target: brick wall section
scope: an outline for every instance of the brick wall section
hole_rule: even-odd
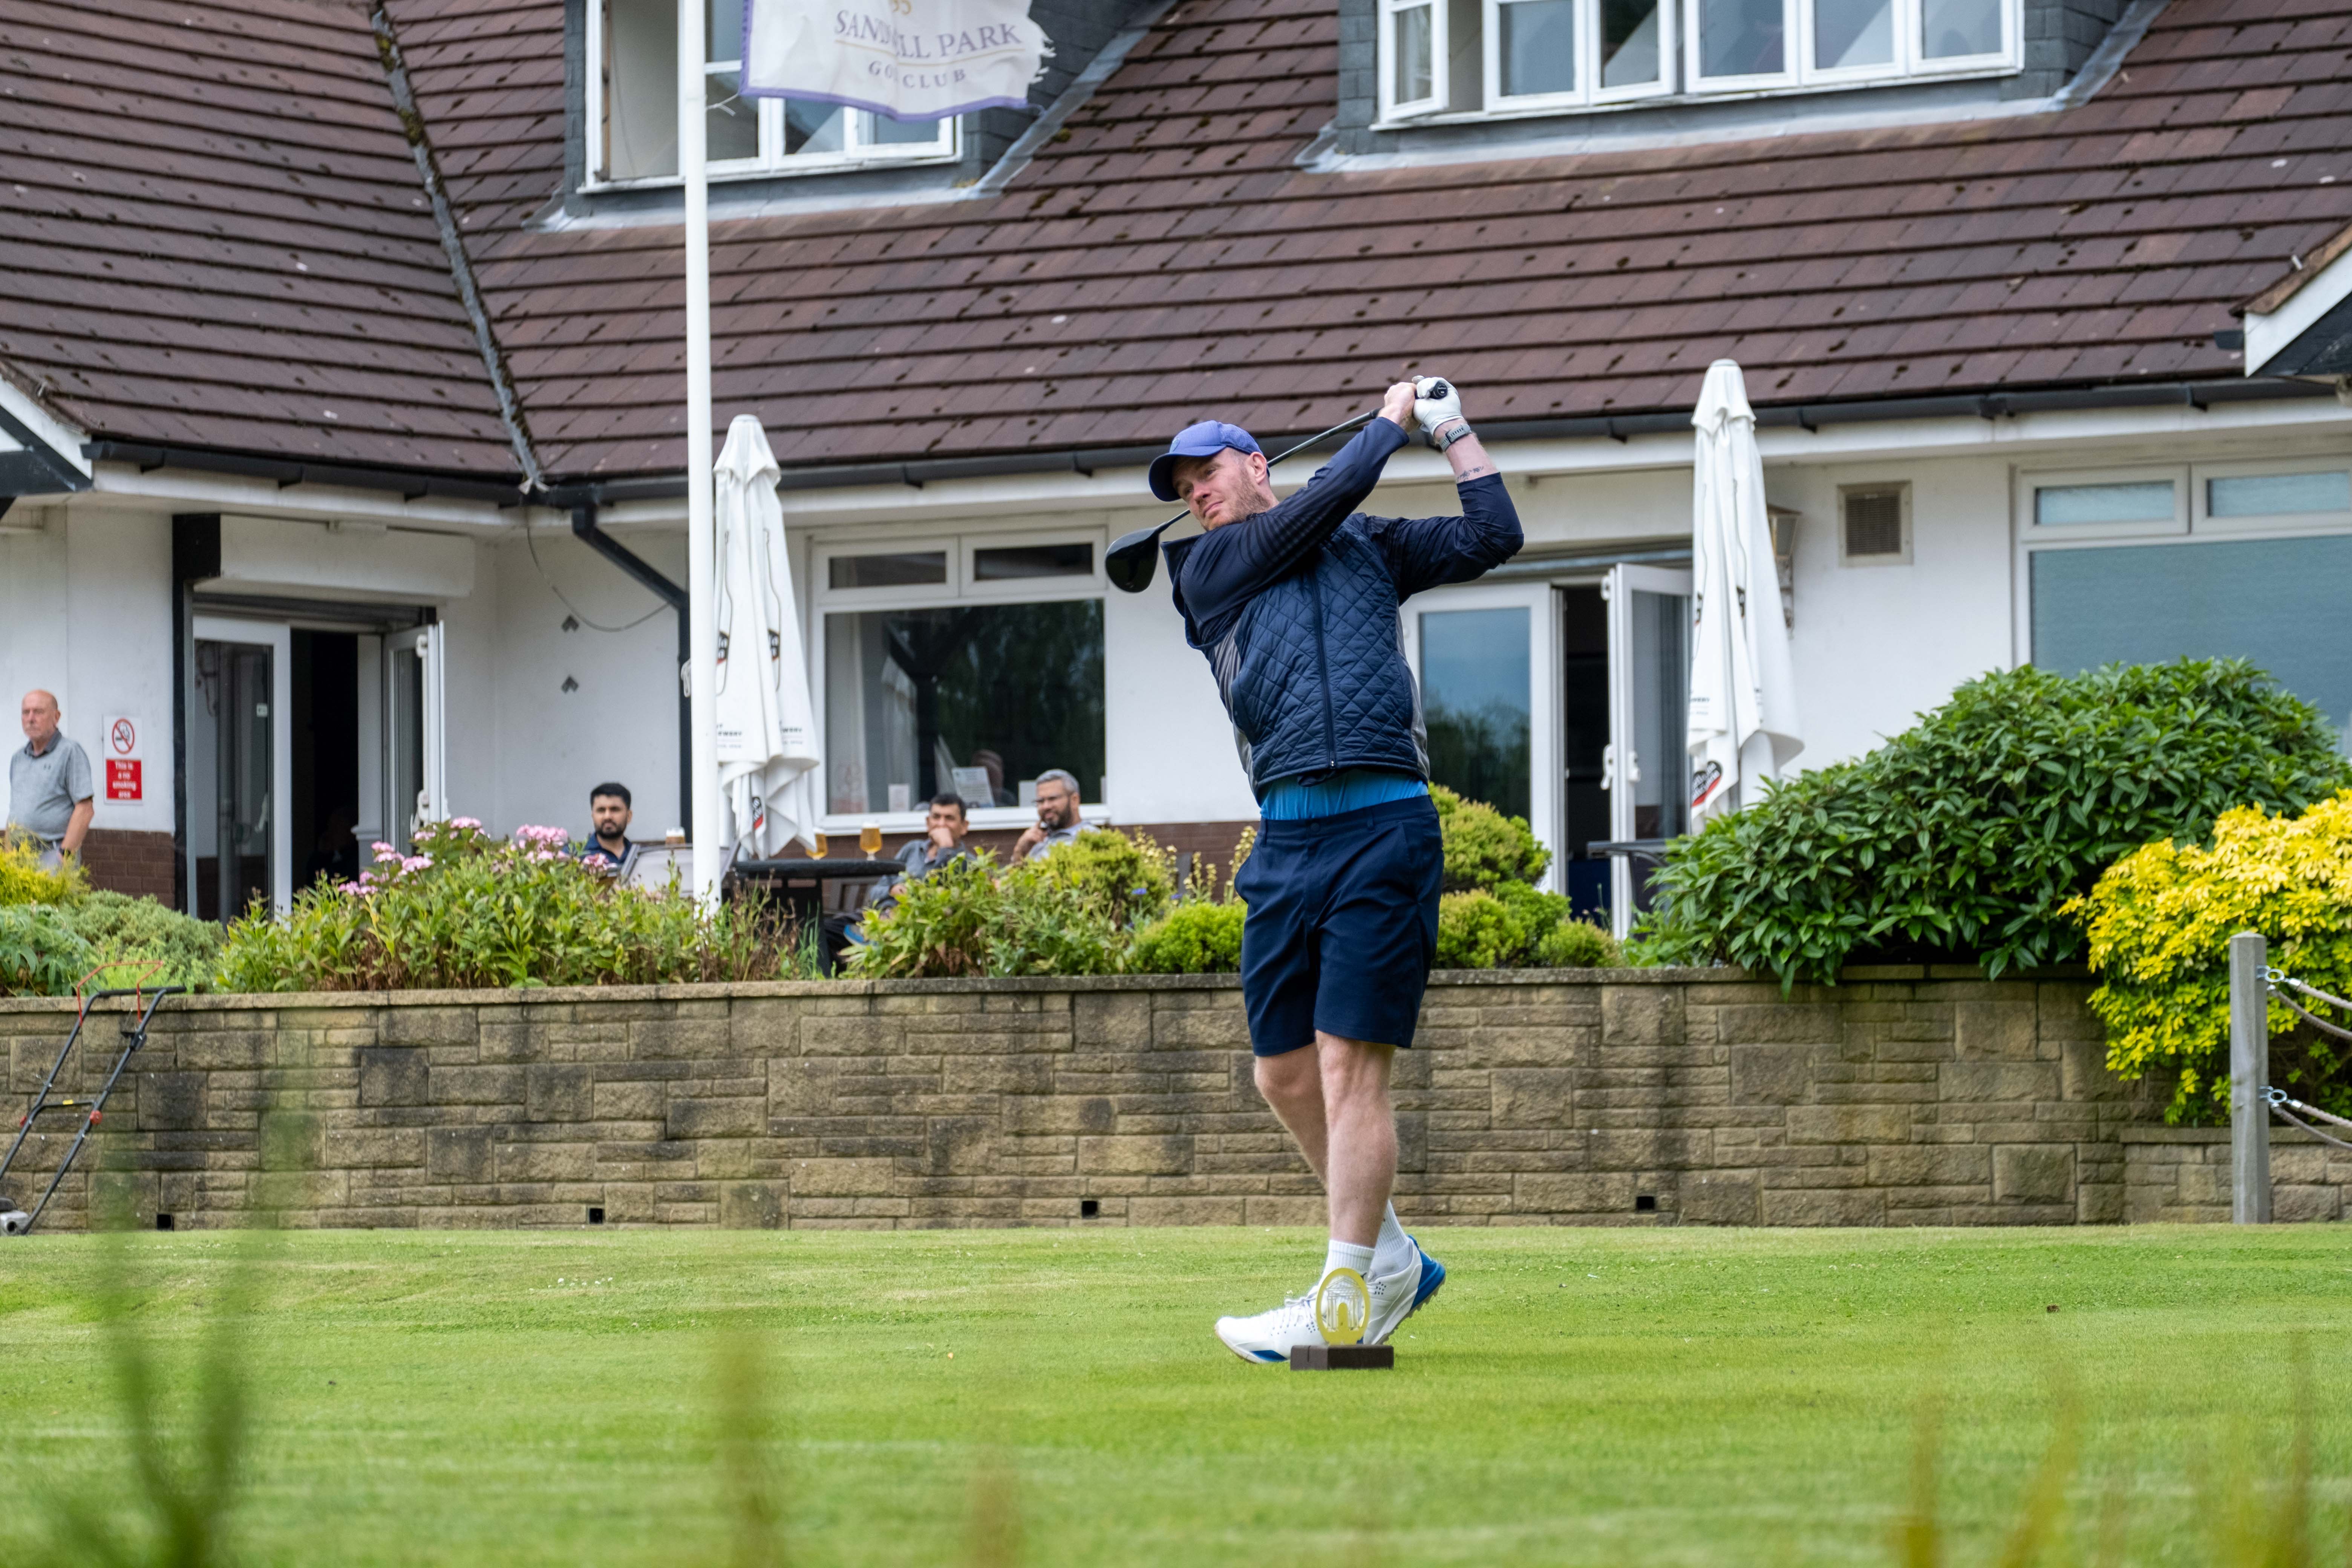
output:
[[[174,901],[174,842],[171,833],[119,829],[92,828],[84,840],[80,856],[94,888],[137,896],[150,896],[170,905]]]
[[[2227,1128],[2173,1128],[2158,1126],[2128,1129],[2125,1135],[2127,1195],[2126,1218],[2132,1222],[2230,1223],[2232,1200],[2231,1133]],[[2278,1222],[2332,1221],[2344,1217],[2352,1191],[2352,1152],[2324,1144],[2299,1130],[2273,1125],[2271,1133],[2273,1220]]]
[[[109,1115],[108,1164],[144,1225],[161,1209],[184,1226],[220,1224],[249,1202],[283,1209],[292,1223],[340,1226],[578,1225],[598,1205],[610,1223],[874,1227],[1077,1223],[1089,1199],[1101,1224],[1314,1223],[1317,1186],[1254,1091],[1237,986],[1224,976],[856,984],[205,999],[166,1012]],[[1960,1224],[2116,1222],[2126,1217],[2126,1134],[2157,1120],[2149,1096],[2110,1077],[2078,977],[1989,982],[1913,970],[1855,971],[1841,987],[1796,992],[1705,971],[1454,973],[1432,984],[1420,1047],[1398,1060],[1402,1214],[1442,1223]],[[60,1004],[0,1003],[12,1090],[30,1092],[70,1017]],[[262,1105],[275,1093],[291,1171],[264,1177],[257,1142]],[[79,1224],[86,1196],[79,1174],[68,1182],[61,1223]]]

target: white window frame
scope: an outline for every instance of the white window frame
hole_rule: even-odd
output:
[[[2192,534],[2236,537],[2345,532],[2352,531],[2352,510],[2310,513],[2283,513],[2217,519],[2209,513],[2208,481],[2218,479],[2297,475],[2331,472],[2352,475],[2352,461],[2316,456],[2307,459],[2281,458],[2192,465],[2189,484],[2189,531]]]
[[[1449,11],[1448,0],[1378,0],[1376,55],[1379,117],[1382,122],[1397,120],[1417,120],[1445,113],[1449,108],[1450,61]],[[1400,100],[1394,97],[1396,52],[1394,44],[1396,19],[1402,13],[1426,8],[1431,17],[1432,96],[1425,100]]]
[[[1660,71],[1656,81],[1611,89],[1601,86],[1599,0],[1577,0],[1576,35],[1577,82],[1574,89],[1559,93],[1504,95],[1501,68],[1501,12],[1511,0],[1482,0],[1481,20],[1485,102],[1497,114],[1557,112],[1563,110],[1631,102],[1669,95],[1678,89],[1675,65],[1682,6],[1674,0],[1659,0],[1658,19],[1660,33]]]
[[[2023,470],[2017,475],[2019,533],[2037,545],[2117,539],[2152,539],[2185,535],[2189,532],[2189,493],[2191,476],[2189,465],[2176,464],[2062,470]],[[2043,525],[2037,521],[2036,491],[2047,488],[2151,483],[2168,480],[2174,487],[2174,515],[2170,521]]]
[[[1564,807],[1559,710],[1559,616],[1552,583],[1535,582],[1450,586],[1415,595],[1401,607],[1401,638],[1418,693],[1422,687],[1421,615],[1454,611],[1523,608],[1529,616],[1530,784],[1528,822],[1538,841],[1553,857],[1541,886],[1551,891],[1565,891],[1565,874],[1561,855]]]
[[[829,751],[826,615],[950,607],[960,605],[1000,605],[1108,599],[1108,585],[1101,568],[1107,536],[1102,528],[1078,528],[836,538],[814,542],[810,552],[808,647],[814,725]],[[979,548],[1086,542],[1091,547],[1095,567],[1090,574],[981,584],[972,579],[972,553]],[[835,558],[910,552],[942,550],[949,559],[946,584],[838,590],[830,588],[830,563]],[[825,810],[819,824],[834,844],[853,843],[863,823],[876,822],[886,836],[919,832],[925,827],[924,811],[841,813]],[[967,817],[974,830],[1017,830],[1034,825],[1035,808],[1017,805],[971,810]],[[1108,800],[1083,802],[1087,824],[1108,826],[1118,820]],[[1108,758],[1106,754],[1101,795],[1108,797]]]
[[[941,136],[933,143],[879,143],[866,142],[874,117],[869,111],[844,108],[845,149],[826,153],[784,153],[784,100],[762,98],[752,100],[760,114],[760,152],[757,157],[709,162],[706,173],[713,181],[796,176],[879,166],[954,163],[961,156],[961,124],[955,116],[943,120]],[[600,129],[604,122],[604,12],[606,0],[587,0],[583,132],[586,171],[581,188],[583,192],[670,187],[681,183],[677,174],[611,179],[603,171],[604,150]],[[707,60],[705,80],[731,71],[740,76],[740,60]]]
[[[1500,119],[1627,107],[1662,99],[1719,100],[2014,73],[2022,68],[2022,0],[2000,0],[2004,47],[1990,54],[1932,60],[1925,53],[1926,0],[1894,0],[1893,50],[1887,63],[1825,69],[1811,65],[1815,41],[1815,0],[1782,0],[1786,68],[1780,72],[1712,78],[1700,75],[1700,0],[1663,0],[1660,16],[1662,69],[1659,81],[1611,89],[1600,87],[1598,0],[1579,0],[1576,29],[1578,58],[1576,86],[1566,92],[1507,96],[1502,93],[1499,0],[1481,0],[1477,13],[1483,64],[1483,106],[1456,108],[1449,102],[1450,6],[1445,0],[1378,0],[1376,44],[1378,128],[1427,121]],[[1395,17],[1425,4],[1430,7],[1433,57],[1431,98],[1401,103],[1394,96]]]
[[[2352,469],[2352,463],[2326,454],[2208,463],[2141,465],[2073,470],[2017,470],[2014,476],[2012,664],[2024,664],[2032,658],[2032,555],[2041,551],[2124,547],[2146,543],[2219,543],[2265,539],[2352,534],[2352,512],[2212,519],[2205,513],[2204,482],[2210,478]],[[2034,521],[2034,491],[2041,487],[2067,484],[2141,482],[2170,478],[2176,484],[2176,518],[2168,522],[2038,526]]]
[[[1687,48],[1685,52],[1687,91],[1694,96],[1714,97],[1758,91],[1817,89],[2012,71],[2021,68],[2022,0],[2000,0],[2004,48],[1997,53],[1930,60],[1924,52],[1925,0],[1894,0],[1892,51],[1888,62],[1847,68],[1821,68],[1812,64],[1816,42],[1814,0],[1782,0],[1786,68],[1781,73],[1714,78],[1701,76],[1702,31],[1699,17],[1701,0],[1684,0]]]

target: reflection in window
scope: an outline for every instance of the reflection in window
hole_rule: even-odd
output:
[[[2207,513],[2213,518],[2285,516],[2352,511],[2352,474],[2339,469],[2316,472],[2210,478],[2207,482]]]
[[[1657,82],[1660,77],[1660,0],[1601,0],[1600,30],[1601,85],[1603,90]]]
[[[1814,26],[1814,66],[1822,70],[1843,69],[1892,64],[1895,57],[1894,0],[1815,0]]]
[[[2312,634],[2341,618],[2340,584],[2352,577],[2352,535],[2036,551],[2032,557],[2032,658],[2038,667],[2070,674],[2114,661],[2156,662],[2183,658],[2246,658],[2273,677],[2281,686],[2315,705],[2339,730],[2352,722],[2352,640]]]
[[[2002,0],[1923,0],[1923,53],[1931,60],[1997,54],[2002,51]]]
[[[945,551],[929,551],[832,557],[828,563],[828,586],[835,590],[917,585],[943,584],[947,580],[947,556]]]
[[[1525,608],[1423,612],[1420,618],[1422,690],[1433,780],[1471,799],[1486,802],[1507,815],[1527,816],[1530,810],[1530,616]]]
[[[2110,484],[2038,487],[2035,492],[2034,520],[2037,527],[2133,522],[2170,522],[2176,519],[2173,481],[2164,480]]]
[[[1092,545],[1082,542],[1024,546],[982,547],[973,550],[973,580],[980,582],[1090,575],[1093,571]]]
[[[1575,39],[1577,0],[1507,0],[1498,7],[1501,92],[1506,96],[1573,93],[1578,87]]]
[[[1433,16],[1433,5],[1423,4],[1395,11],[1391,18],[1393,30],[1391,50],[1393,68],[1392,101],[1399,105],[1421,103],[1434,97]]]
[[[1709,78],[1778,75],[1785,70],[1783,0],[1698,0],[1700,74]]]
[[[903,811],[954,783],[956,769],[984,769],[996,800],[973,804],[1017,805],[1019,783],[1057,766],[1076,774],[1084,798],[1100,798],[1105,747],[1102,605],[1097,599],[1048,604],[983,605],[830,614],[824,618],[828,810],[842,813]]]

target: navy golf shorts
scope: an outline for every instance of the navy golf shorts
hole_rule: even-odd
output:
[[[1424,795],[1318,818],[1265,822],[1234,888],[1248,907],[1242,948],[1242,977],[1254,1053],[1278,1056],[1312,1044],[1317,1030],[1362,1041],[1410,1047],[1434,952],[1443,874],[1442,834],[1433,804]]]

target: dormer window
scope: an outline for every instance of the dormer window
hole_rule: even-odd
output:
[[[960,153],[956,121],[903,122],[832,104],[739,97],[743,0],[688,0],[701,5],[705,14],[708,168],[712,180],[824,173],[844,169],[954,160]],[[588,0],[589,186],[664,184],[677,179],[677,0]]]
[[[1380,0],[1380,110],[1382,124],[1475,116],[1511,116],[1605,108],[1675,95],[1714,98],[1997,73],[2019,69],[2021,0]]]

